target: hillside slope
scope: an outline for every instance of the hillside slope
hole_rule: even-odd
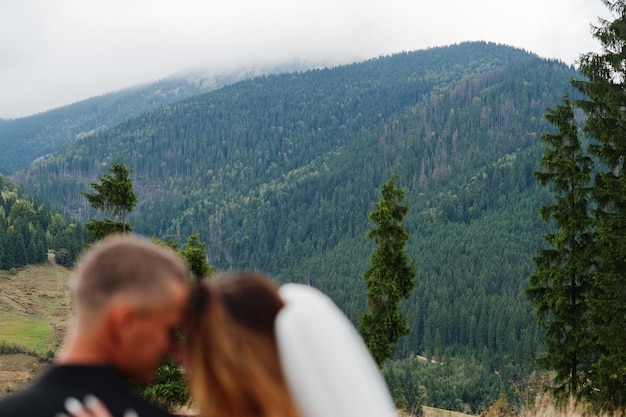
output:
[[[413,333],[399,344],[398,357],[420,352],[471,352],[499,366],[528,367],[542,343],[531,310],[522,293],[543,226],[535,210],[548,197],[533,181],[532,173],[541,152],[537,137],[549,127],[542,118],[547,106],[554,106],[569,88],[569,79],[576,75],[573,68],[510,47],[479,42],[394,55],[338,68],[265,76],[227,86],[137,117],[83,139],[12,177],[29,191],[62,207],[82,219],[94,215],[79,192],[121,157],[135,171],[133,178],[140,201],[130,220],[136,232],[185,240],[192,232],[208,243],[211,262],[219,268],[256,268],[277,276],[282,280],[306,282],[327,292],[355,321],[365,305],[365,288],[360,276],[373,246],[363,239],[368,227],[367,214],[378,197],[380,186],[396,171],[412,207],[407,217],[407,229],[412,234],[407,251],[418,260],[419,283],[413,297],[405,305]]]
[[[263,74],[282,72],[293,69],[296,65],[285,65],[276,67],[244,69],[221,75],[209,75],[199,74],[177,75],[149,84],[133,87],[91,98],[69,105],[27,117],[15,119],[0,119],[0,149],[4,149],[0,156],[0,174],[8,175],[25,168],[34,160],[54,152],[72,143],[81,138],[89,136],[106,129],[135,116],[150,112],[175,102],[243,80]]]

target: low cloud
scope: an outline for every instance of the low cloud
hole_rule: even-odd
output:
[[[304,1],[300,0],[212,0],[4,0],[0,5],[0,117],[20,117],[133,85],[154,81],[188,69],[222,72],[243,67],[266,66],[284,62],[304,62],[321,65],[336,65],[392,53],[475,40],[484,40],[521,47],[535,53],[573,63],[581,53],[595,47],[588,28],[603,11],[603,6],[583,0],[529,0],[525,2],[494,0],[431,2],[424,4],[410,0],[371,1],[333,0]]]

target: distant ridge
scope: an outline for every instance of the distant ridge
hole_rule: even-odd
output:
[[[298,64],[292,64],[262,68],[244,68],[224,74],[213,75],[199,71],[173,75],[157,82],[136,86],[90,98],[68,105],[26,117],[14,119],[0,119],[0,165],[0,174],[9,175],[28,166],[31,162],[56,151],[84,137],[94,134],[128,119],[157,109],[178,101],[240,81],[265,74],[295,70],[300,68]]]

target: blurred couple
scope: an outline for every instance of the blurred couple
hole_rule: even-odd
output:
[[[73,316],[68,334],[49,370],[30,387],[0,401],[0,417],[69,417],[165,417],[171,414],[137,397],[127,381],[148,385],[165,355],[173,354],[184,368],[194,406],[201,417],[370,417],[391,417],[395,410],[383,379],[354,327],[329,298],[313,288],[290,283],[279,288],[266,277],[256,273],[236,273],[223,275],[191,285],[187,267],[175,253],[140,236],[109,236],[86,252],[74,273],[72,288]]]

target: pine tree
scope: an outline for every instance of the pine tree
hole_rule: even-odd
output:
[[[88,233],[95,239],[101,239],[106,235],[118,232],[125,233],[132,230],[126,220],[127,213],[131,212],[137,203],[137,197],[133,190],[133,185],[130,176],[132,170],[126,167],[122,161],[119,163],[113,163],[109,169],[109,173],[100,177],[100,182],[90,182],[89,184],[95,191],[95,193],[82,193],[87,199],[92,207],[120,218],[119,222],[114,221],[105,217],[103,220],[90,219],[86,226]]]
[[[579,70],[585,78],[571,83],[583,94],[583,98],[575,101],[576,106],[584,111],[586,117],[584,131],[590,139],[589,153],[595,160],[593,187],[591,193],[596,239],[593,248],[594,271],[593,276],[593,295],[587,299],[591,324],[590,328],[596,357],[591,366],[587,389],[591,400],[595,405],[608,410],[626,407],[626,352],[624,345],[626,334],[626,175],[624,171],[626,159],[626,1],[603,0],[615,20],[600,19],[600,25],[593,28],[593,36],[601,43],[601,51],[588,53],[581,56]]]
[[[589,329],[589,317],[587,303],[592,286],[592,261],[593,240],[592,219],[589,212],[589,201],[592,160],[587,156],[579,138],[572,104],[566,95],[561,105],[546,112],[546,119],[559,130],[553,134],[545,133],[541,138],[546,146],[539,165],[544,169],[533,173],[543,187],[551,186],[555,201],[540,208],[542,219],[554,225],[555,231],[543,235],[548,247],[538,248],[538,254],[534,259],[536,270],[529,278],[530,285],[527,291],[528,298],[533,302],[540,326],[544,328],[546,351],[537,363],[546,369],[555,371],[554,393],[558,395],[581,397],[581,383],[588,379],[589,366],[593,360]]]
[[[366,284],[368,295],[368,309],[360,318],[359,329],[372,355],[379,366],[393,353],[392,345],[402,336],[408,334],[409,330],[406,317],[402,315],[399,309],[400,300],[408,298],[415,285],[416,272],[415,261],[410,261],[403,249],[410,235],[404,229],[404,218],[409,209],[409,205],[403,205],[404,191],[395,187],[399,176],[394,174],[390,180],[382,187],[381,198],[375,205],[375,209],[369,215],[369,219],[374,223],[367,235],[367,239],[372,239],[377,246],[371,256],[370,263],[363,276]]]
[[[207,263],[207,257],[205,247],[205,243],[200,242],[198,233],[189,237],[184,250],[180,252],[181,256],[186,260],[189,265],[191,273],[193,274],[195,280],[199,280],[213,273],[213,267]]]

